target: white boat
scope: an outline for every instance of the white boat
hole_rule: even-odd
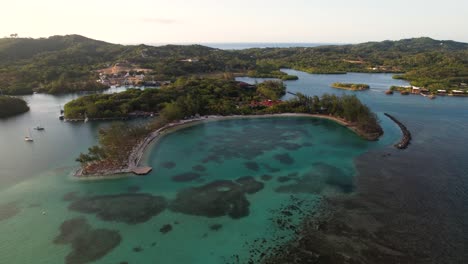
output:
[[[88,122],[88,118],[86,112],[85,115],[84,123],[87,123]]]
[[[24,139],[26,142],[33,142],[33,140],[30,134],[29,128],[28,130],[28,136],[25,136]]]

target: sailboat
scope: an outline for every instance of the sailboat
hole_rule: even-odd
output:
[[[45,128],[40,125],[37,125],[37,126],[33,128],[34,130],[43,131],[44,129]],[[40,122],[38,123],[40,124]]]
[[[30,133],[29,128],[28,131],[28,136],[25,136],[24,140],[27,142],[33,142],[33,140]]]
[[[87,123],[88,122],[88,118],[86,113],[85,111],[85,116],[84,123]]]

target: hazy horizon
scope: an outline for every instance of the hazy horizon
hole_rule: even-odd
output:
[[[417,0],[409,2],[401,0],[395,0],[390,3],[370,0],[352,1],[339,0],[319,1],[294,0],[287,3],[275,0],[270,1],[262,0],[255,1],[239,0],[235,2],[229,1],[200,0],[196,2],[191,2],[176,0],[170,2],[158,0],[142,0],[137,2],[109,1],[98,1],[85,0],[78,2],[67,2],[56,0],[31,1],[27,0],[20,2],[12,2],[8,4],[8,11],[0,16],[0,23],[7,26],[0,28],[0,36],[8,36],[15,32],[21,37],[45,37],[53,35],[77,34],[113,43],[131,44],[142,43],[314,43],[358,43],[371,41],[394,40],[426,36],[440,40],[452,40],[468,42],[468,27],[467,18],[468,2],[456,0],[448,0],[443,2],[431,0],[427,1]]]

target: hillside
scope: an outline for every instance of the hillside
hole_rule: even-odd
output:
[[[17,38],[6,38],[0,39],[0,88],[6,94],[29,94],[34,90],[39,92],[58,93],[105,89],[108,87],[95,82],[98,77],[96,70],[108,67],[120,62],[137,65],[137,66],[154,70],[154,78],[164,80],[186,75],[231,71],[245,71],[255,66],[255,61],[244,55],[210,48],[198,45],[185,46],[177,45],[169,45],[161,47],[156,47],[144,45],[124,46],[94,40],[77,35],[69,35],[65,36],[55,36],[48,38],[35,39]],[[187,62],[188,58],[194,61]]]
[[[325,46],[310,48],[285,48],[263,49],[250,49],[241,52],[254,57],[259,61],[283,67],[293,68],[311,73],[320,73],[324,74],[331,73],[360,72],[379,72],[406,73],[397,77],[409,80],[420,86],[452,86],[468,80],[468,44],[451,41],[440,41],[427,38],[416,38],[395,41],[371,42],[353,45]]]
[[[108,86],[95,82],[99,76],[97,70],[107,68],[119,63],[124,63],[139,68],[151,70],[148,80],[174,80],[179,76],[217,74],[225,72],[258,77],[272,77],[295,80],[295,76],[287,76],[278,69],[285,67],[315,73],[378,72],[405,73],[395,77],[410,80],[414,85],[427,86],[433,89],[450,86],[455,87],[468,80],[468,44],[451,41],[440,41],[427,38],[408,39],[397,41],[371,42],[353,45],[341,45],[306,48],[274,48],[227,51],[196,45],[170,45],[158,47],[143,45],[119,45],[91,39],[77,35],[68,35],[37,39],[17,38],[0,38],[0,88],[6,94],[28,94],[34,91],[50,93],[59,93],[106,89]]]

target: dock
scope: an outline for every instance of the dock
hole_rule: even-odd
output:
[[[144,166],[146,167],[137,167],[133,169],[132,170],[133,173],[137,175],[146,175],[152,171],[152,167]]]

